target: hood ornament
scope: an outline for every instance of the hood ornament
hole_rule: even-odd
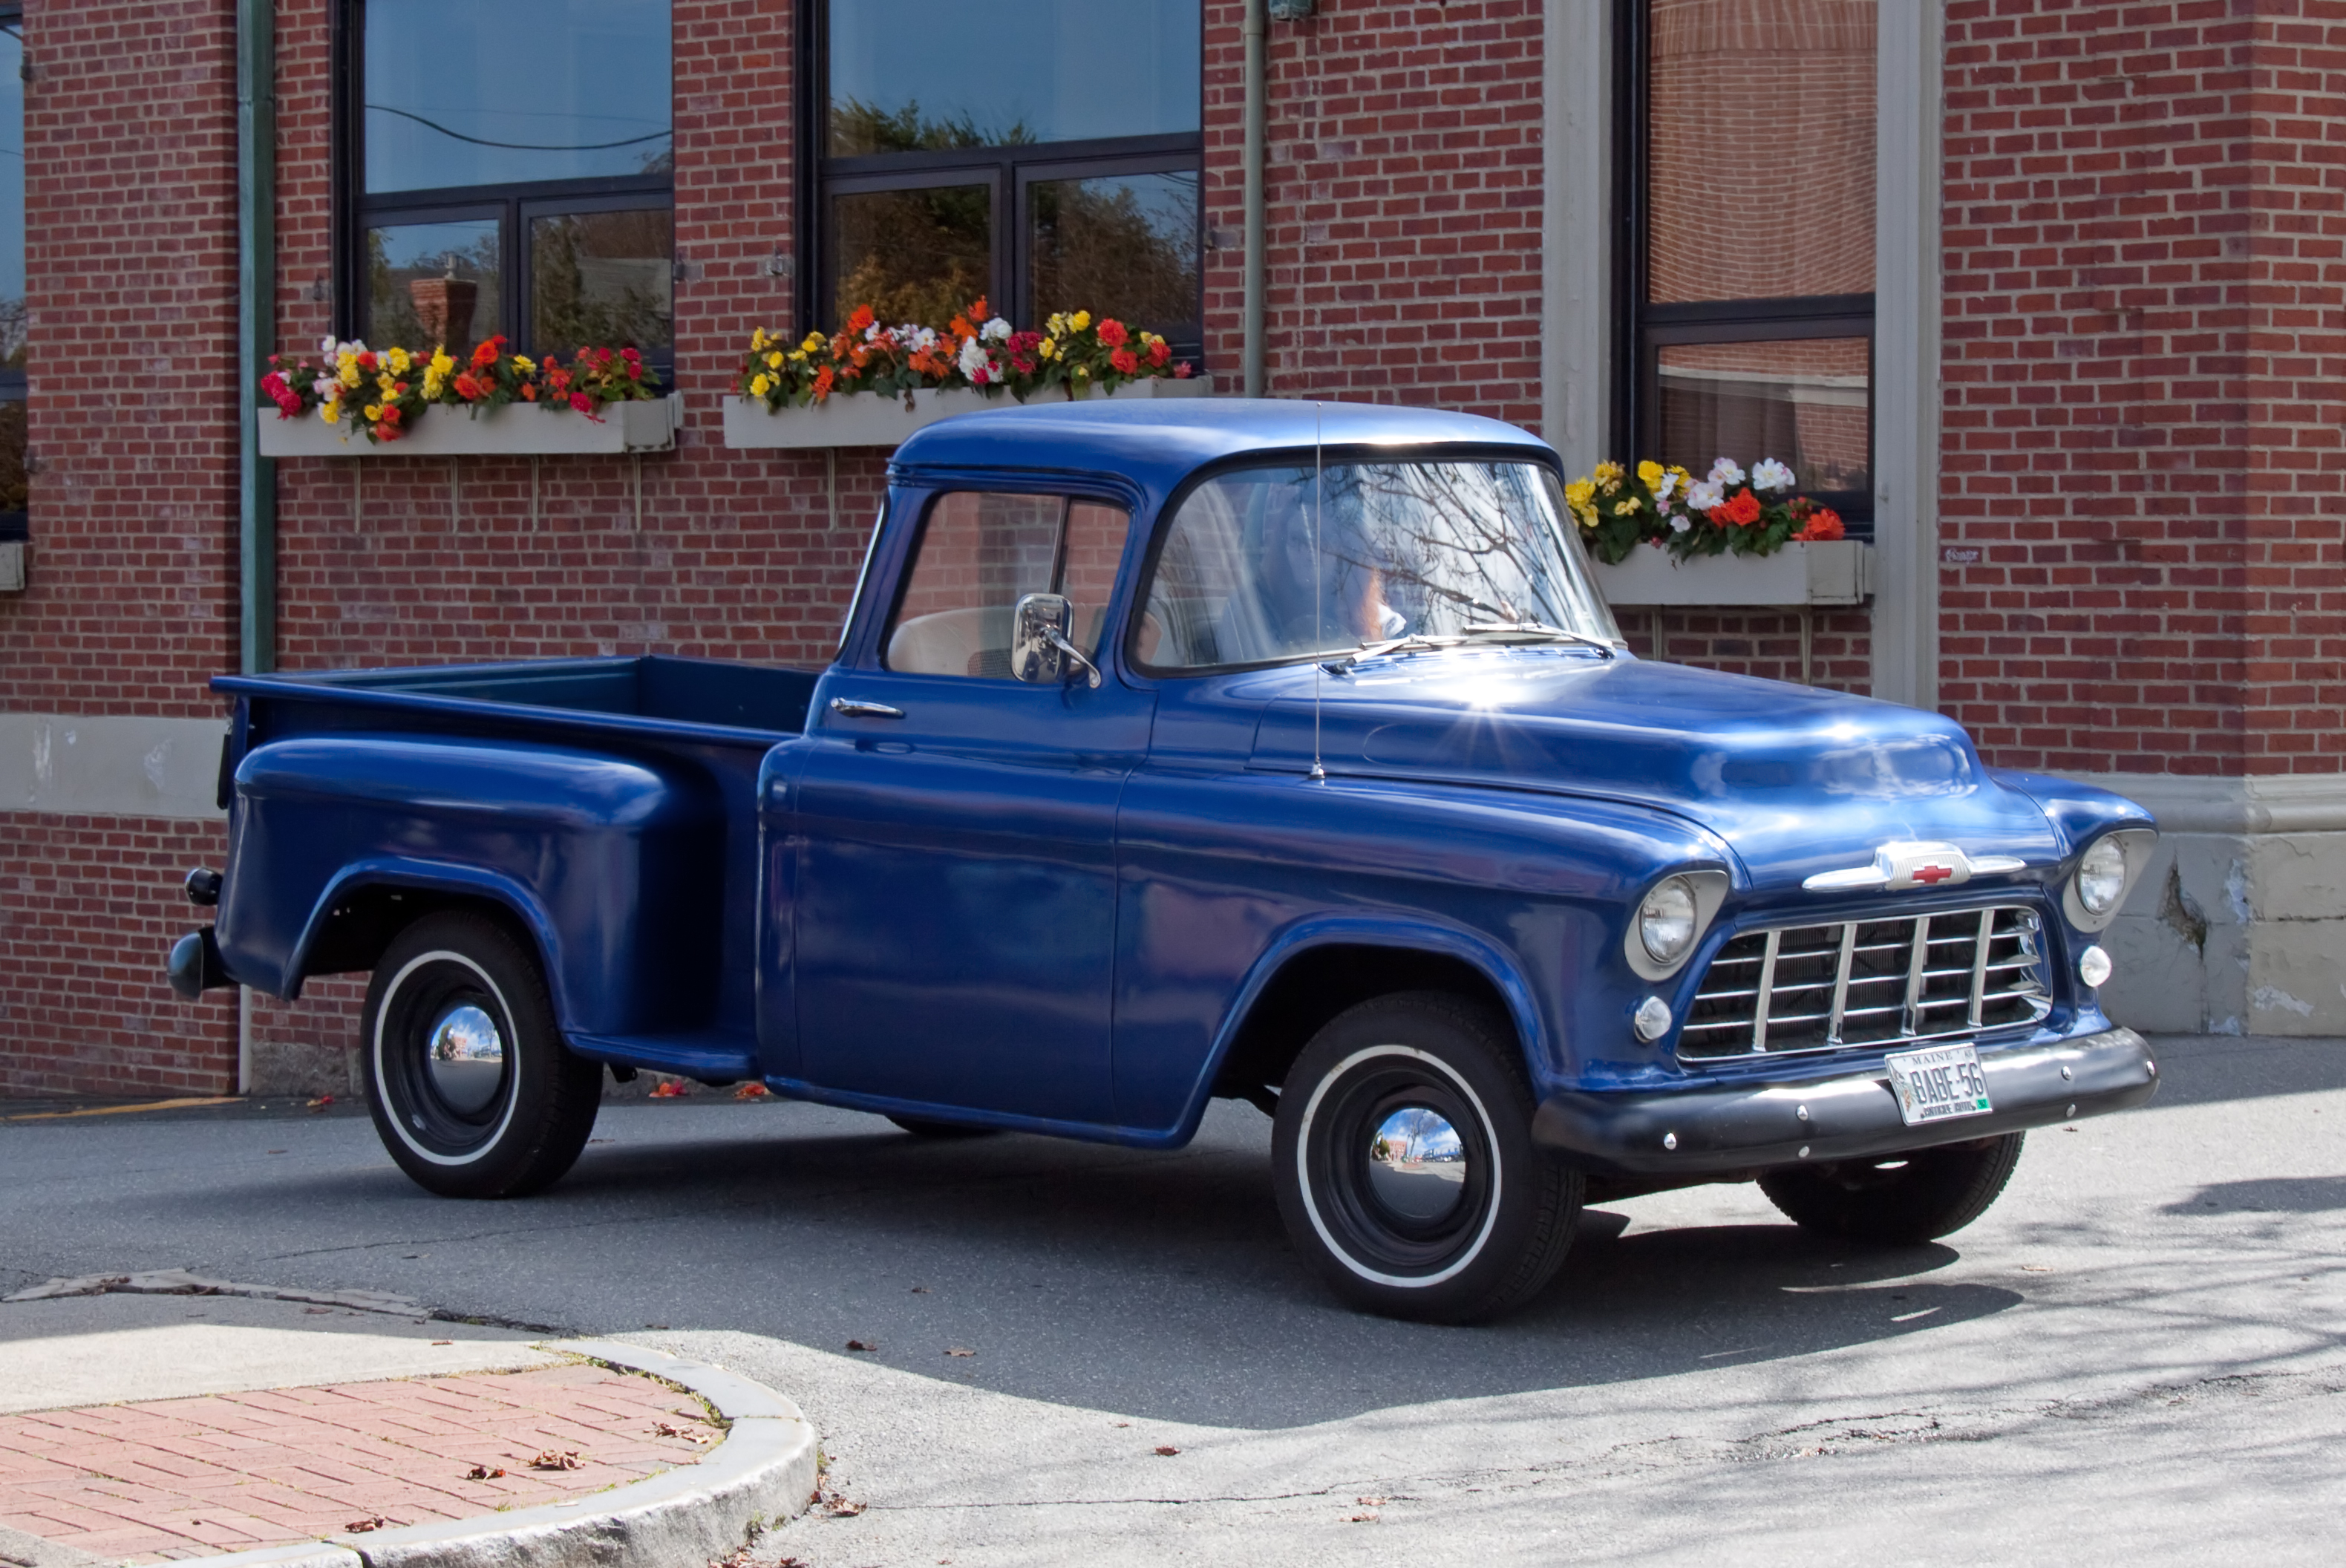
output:
[[[2006,874],[2025,870],[2025,860],[2008,855],[1969,857],[1955,844],[1937,841],[1899,841],[1880,846],[1871,865],[1821,872],[1805,879],[1801,886],[1807,891],[1893,890],[1961,886],[1975,875]]]

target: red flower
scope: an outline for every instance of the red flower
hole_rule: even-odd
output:
[[[1839,540],[1845,537],[1845,529],[1841,519],[1830,507],[1815,506],[1803,528],[1790,537],[1806,542]]]
[[[468,372],[462,372],[454,380],[454,388],[463,399],[469,402],[478,400],[483,394],[484,390],[481,383]]]
[[[1714,526],[1723,527],[1731,524],[1747,526],[1758,520],[1760,514],[1760,504],[1756,496],[1749,488],[1745,488],[1721,505],[1711,508],[1708,514]]]
[[[584,392],[571,392],[569,402],[572,409],[582,413],[591,413],[593,406],[592,402]]]
[[[533,383],[524,383],[520,389],[519,394],[524,401],[536,402],[537,395],[537,387]]]
[[[597,351],[596,361],[597,368],[605,368],[608,366],[614,356],[612,351],[607,348],[603,348]]]
[[[1101,342],[1112,348],[1124,344],[1127,339],[1127,330],[1122,323],[1111,318],[1102,320],[1097,325],[1097,335]]]
[[[371,372],[376,369],[376,357],[371,352],[362,352],[356,356],[356,362],[361,371]]]
[[[833,368],[828,365],[820,369],[813,384],[813,399],[819,402],[824,401],[832,390],[836,379]]]
[[[472,357],[472,364],[474,369],[485,368],[493,364],[500,355],[505,339],[500,334],[492,337],[477,346]]]
[[[379,423],[384,426],[394,427],[400,424],[402,418],[401,411],[395,406],[384,405],[382,410]]]
[[[859,306],[851,316],[845,327],[846,331],[859,334],[874,325],[875,316],[869,304]]]
[[[1121,374],[1131,375],[1137,373],[1139,366],[1139,360],[1129,349],[1119,347],[1112,351],[1109,359],[1112,368]]]
[[[1150,366],[1162,368],[1169,358],[1169,346],[1163,339],[1157,339],[1150,346],[1148,357]]]
[[[1176,379],[1188,379],[1194,374],[1193,366],[1188,361],[1182,361],[1176,365],[1174,373]]]

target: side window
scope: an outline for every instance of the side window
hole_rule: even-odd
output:
[[[1045,494],[955,491],[940,496],[933,504],[885,647],[885,665],[897,672],[1009,679],[1013,618],[1017,600],[1030,593],[1061,593],[1072,600],[1072,638],[1089,655],[1096,654],[1129,527],[1129,514],[1109,504]]]

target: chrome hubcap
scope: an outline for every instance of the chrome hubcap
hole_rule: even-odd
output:
[[[1369,1151],[1370,1189],[1377,1202],[1402,1219],[1421,1226],[1444,1219],[1459,1207],[1465,1192],[1470,1166],[1463,1142],[1452,1123],[1431,1109],[1413,1105],[1392,1113],[1374,1129]]]
[[[428,1037],[426,1065],[433,1092],[452,1111],[462,1116],[476,1116],[496,1099],[505,1066],[505,1044],[494,1020],[484,1009],[468,1003],[447,1009],[434,1023]]]

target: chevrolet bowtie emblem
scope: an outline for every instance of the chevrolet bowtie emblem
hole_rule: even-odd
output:
[[[2002,874],[2024,870],[2026,862],[2014,856],[1968,857],[1956,844],[1932,841],[1891,842],[1879,848],[1871,865],[1818,873],[1806,879],[1801,886],[1810,891],[1953,887],[1968,881],[1974,875]]]

